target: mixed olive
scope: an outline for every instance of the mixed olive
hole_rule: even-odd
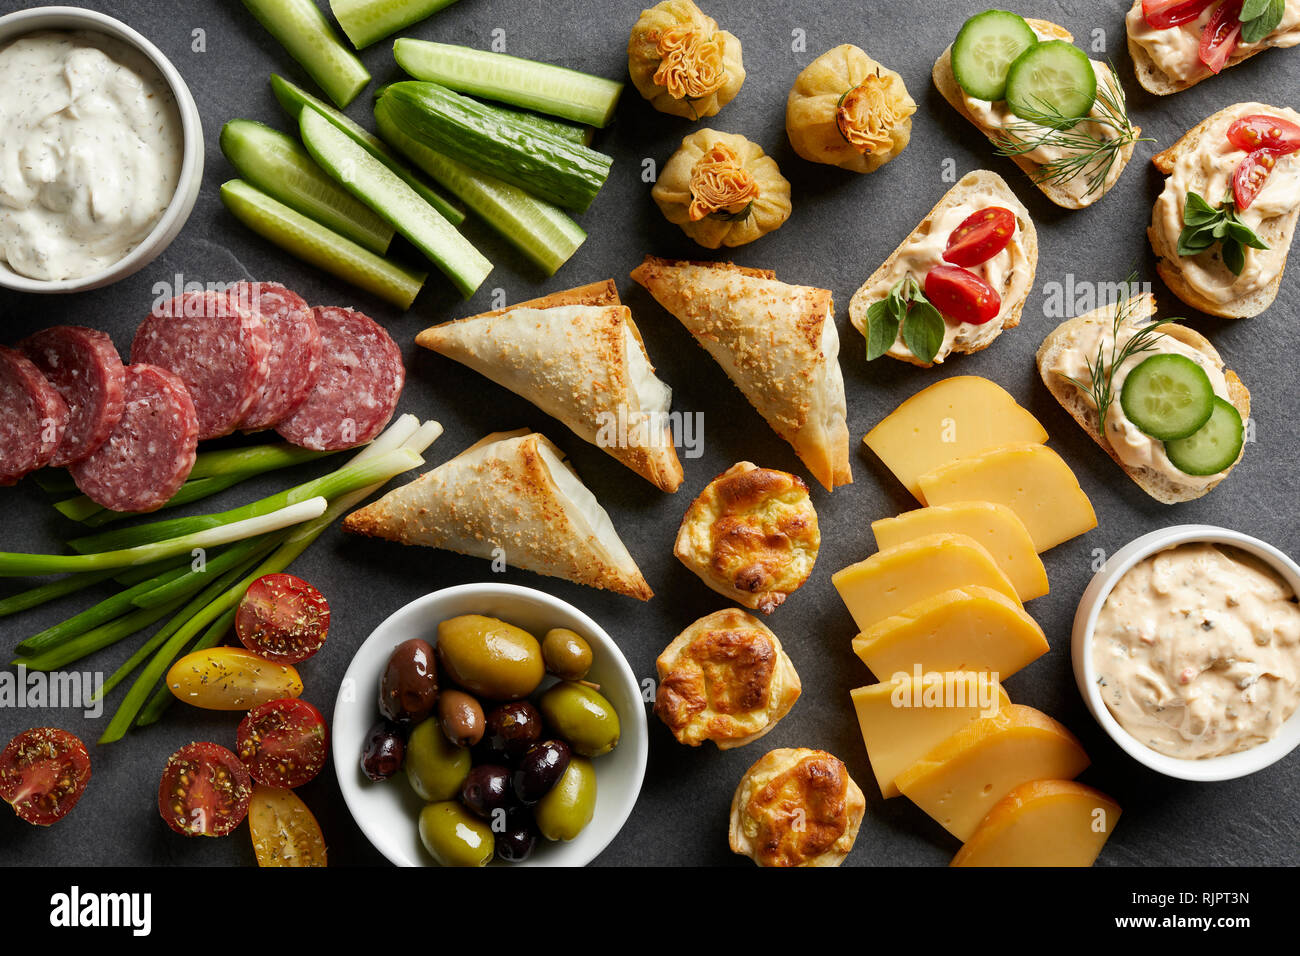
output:
[[[619,714],[596,686],[585,680],[594,660],[591,645],[580,635],[566,628],[549,629],[540,641],[525,629],[492,617],[468,613],[439,623],[435,643],[416,638],[396,646],[383,672],[379,692],[380,718],[367,734],[360,762],[370,780],[388,780],[404,770],[411,789],[426,803],[417,822],[421,839],[434,861],[447,866],[481,866],[493,861],[520,862],[532,855],[540,837],[553,841],[573,841],[594,817],[597,789],[593,758],[609,753],[619,743]]]

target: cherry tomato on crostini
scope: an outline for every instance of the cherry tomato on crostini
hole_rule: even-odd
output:
[[[1250,206],[1263,188],[1276,165],[1277,155],[1270,149],[1259,149],[1250,153],[1238,166],[1234,174],[1232,182],[1234,202],[1238,210],[1245,210]]]
[[[328,753],[327,740],[328,733],[325,718],[315,706],[301,699],[287,698],[265,703],[251,710],[239,725],[237,733],[237,752],[255,782],[271,787],[292,789],[307,783],[318,775],[325,765]]]
[[[944,317],[959,323],[983,324],[995,318],[1001,309],[1001,300],[997,292],[976,275],[960,267],[948,265],[939,265],[931,269],[925,279],[924,292],[927,299]]]
[[[37,826],[49,826],[67,815],[83,795],[91,776],[90,758],[84,743],[75,735],[57,728],[42,727],[29,730],[14,737],[0,754],[0,797],[12,806],[19,818]]]
[[[1279,117],[1263,114],[1252,114],[1236,120],[1227,130],[1227,138],[1234,145],[1248,153],[1260,149],[1268,149],[1281,156],[1300,150],[1300,126]]]
[[[319,590],[304,580],[287,573],[263,575],[250,585],[237,610],[235,624],[237,635],[245,647],[275,662],[293,664],[303,661],[317,653],[326,640],[330,619],[330,606]]]
[[[1143,0],[1143,15],[1148,25],[1155,29],[1166,29],[1196,20],[1201,14],[1214,0]]]
[[[184,836],[224,836],[233,831],[246,817],[253,788],[252,780],[238,757],[225,747],[209,742],[196,742],[181,748],[168,759],[159,784],[158,803],[160,815],[172,830]]]
[[[1240,16],[1243,0],[1225,0],[1215,10],[1203,30],[1199,46],[1199,59],[1214,73],[1220,73],[1237,46],[1242,27]]]
[[[320,826],[308,807],[292,790],[265,786],[259,783],[254,788],[248,815],[251,835],[257,862],[260,867],[325,867],[327,863],[326,847]]]
[[[1014,213],[1002,207],[990,206],[979,210],[969,216],[950,234],[942,258],[952,264],[968,267],[978,265],[992,258],[1008,246],[1017,226]]]

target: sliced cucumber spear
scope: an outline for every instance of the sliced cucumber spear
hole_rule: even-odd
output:
[[[297,140],[261,123],[244,118],[227,121],[221,132],[220,143],[223,152],[245,180],[291,208],[380,255],[387,251],[395,231],[380,217],[340,187],[323,172]]]
[[[272,73],[270,80],[273,92],[284,111],[297,123],[303,108],[307,106],[313,107],[323,116],[387,166],[453,225],[458,226],[464,222],[465,214],[432,189],[395,157],[382,141],[345,115],[318,98],[278,75]]]
[[[379,131],[391,144],[443,186],[459,198],[494,230],[551,276],[575,253],[587,234],[559,207],[535,197],[515,186],[480,172],[430,148],[406,134],[391,118],[387,101],[376,103],[375,114]]]
[[[321,167],[346,189],[369,206],[410,241],[447,275],[468,299],[492,270],[492,264],[443,217],[385,165],[314,109],[307,108],[300,113],[300,130],[305,147]]]
[[[347,106],[370,80],[370,74],[354,54],[343,45],[314,0],[243,0],[244,5],[261,24],[274,36],[340,108]]]
[[[394,55],[400,67],[416,79],[432,81],[459,92],[487,98],[598,127],[607,126],[612,118],[624,84],[557,66],[467,47],[403,38],[394,43]]]
[[[428,17],[455,2],[455,0],[330,0],[330,7],[344,32],[356,48],[361,49],[397,31]]]
[[[293,210],[242,180],[231,180],[221,186],[221,198],[230,211],[247,226],[291,254],[403,309],[409,309],[428,275],[409,270],[380,256]]]

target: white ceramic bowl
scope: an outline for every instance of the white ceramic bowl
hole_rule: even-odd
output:
[[[430,593],[404,606],[382,622],[356,652],[341,686],[333,717],[333,757],[343,796],[356,822],[373,845],[392,863],[402,866],[434,865],[418,835],[418,815],[424,803],[412,790],[402,774],[383,782],[368,781],[359,766],[366,734],[378,718],[377,704],[380,675],[395,646],[416,636],[435,644],[437,624],[460,614],[476,613],[499,618],[540,636],[551,627],[570,628],[591,644],[595,659],[589,675],[620,714],[620,742],[612,752],[593,760],[597,777],[597,804],[593,820],[573,842],[554,843],[541,839],[531,857],[521,865],[582,866],[594,859],[613,839],[629,817],[642,786],[649,747],[645,709],[639,683],[614,640],[588,616],[567,603],[538,590],[513,585],[485,583],[461,585]]]
[[[181,121],[184,155],[176,190],[163,215],[146,238],[124,257],[103,271],[82,277],[50,281],[34,279],[15,273],[0,259],[0,287],[31,293],[69,293],[101,288],[133,274],[154,260],[177,236],[187,221],[198,197],[204,165],[204,139],[199,111],[191,93],[180,73],[155,45],[135,30],[118,20],[99,12],[69,6],[47,6],[23,10],[0,17],[0,48],[25,34],[45,30],[85,30],[105,34],[139,51],[154,65],[171,89]]]
[[[1072,634],[1072,664],[1078,687],[1092,715],[1122,749],[1141,764],[1173,778],[1203,782],[1233,779],[1252,774],[1282,759],[1300,745],[1300,708],[1279,730],[1273,738],[1248,750],[1223,756],[1201,759],[1176,758],[1157,752],[1135,738],[1119,724],[1102,699],[1091,651],[1093,632],[1102,607],[1115,585],[1129,569],[1153,554],[1184,543],[1209,542],[1230,545],[1255,556],[1274,568],[1295,592],[1300,595],[1300,567],[1280,550],[1258,539],[1232,530],[1208,525],[1178,525],[1146,534],[1112,555],[1086,588],[1075,616]]]

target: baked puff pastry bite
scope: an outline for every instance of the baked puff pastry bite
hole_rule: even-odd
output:
[[[797,476],[744,461],[731,467],[708,485],[687,510],[679,529],[673,553],[697,576],[718,593],[746,607],[770,614],[807,580],[816,560],[820,543],[818,520],[805,482]]]
[[[802,748],[772,750],[748,769],[736,790],[731,807],[729,839],[731,849],[764,867],[813,866],[839,866],[853,847],[866,807],[865,797],[840,760],[825,751]]]
[[[680,743],[693,747],[711,739],[722,751],[747,744],[769,732],[789,711],[802,692],[799,676],[775,634],[756,618],[732,607],[706,616],[689,625],[661,654],[655,663],[660,680],[654,710]]]

